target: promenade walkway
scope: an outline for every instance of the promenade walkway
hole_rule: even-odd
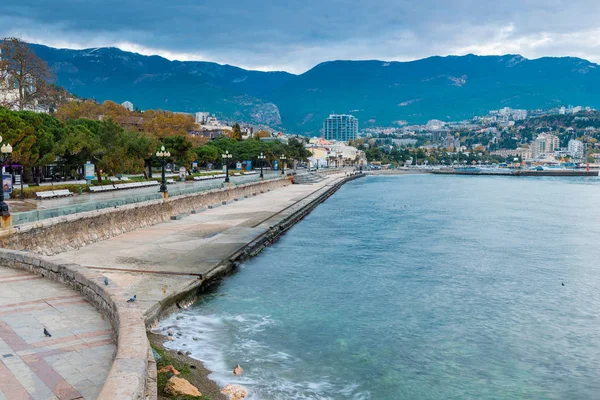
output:
[[[108,375],[116,349],[110,324],[83,296],[63,285],[23,271],[0,267],[0,400],[96,399]],[[44,327],[51,333],[52,337],[46,337],[43,331]]]
[[[131,232],[75,250],[48,257],[50,260],[79,264],[99,271],[132,295],[137,294],[137,304],[147,313],[168,295],[181,292],[197,281],[200,274],[204,275],[280,221],[290,215],[305,202],[316,197],[344,177],[344,173],[328,176],[324,181],[311,185],[292,185],[195,214],[189,215],[179,220],[171,221]]]

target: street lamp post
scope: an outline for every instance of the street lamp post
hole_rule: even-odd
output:
[[[156,155],[161,161],[161,169],[162,167],[161,176],[161,184],[159,190],[159,192],[163,193],[163,197],[166,198],[168,197],[168,191],[166,179],[165,174],[165,167],[166,159],[171,156],[170,152],[166,151],[164,146],[161,146],[160,150],[156,151]]]
[[[281,174],[283,175],[285,174],[284,169],[284,163],[286,159],[287,159],[285,155],[281,155],[280,159],[281,161],[281,172],[282,170]]]
[[[0,172],[2,184],[2,187],[0,191],[0,208],[1,224],[2,228],[8,228],[11,224],[11,218],[8,205],[5,202],[4,194],[3,173],[3,167],[4,163],[8,160],[13,150],[12,146],[9,144],[3,144],[0,149],[0,161],[3,163],[0,167]],[[0,135],[0,143],[2,142],[2,138]]]
[[[258,158],[260,161],[260,176],[261,180],[264,180],[263,169],[264,159],[265,161],[266,156],[261,152]]]
[[[226,167],[226,174],[224,182],[227,183],[231,182],[230,181],[229,176],[229,161],[232,157],[232,154],[229,153],[227,149],[226,151],[222,156],[224,162]]]

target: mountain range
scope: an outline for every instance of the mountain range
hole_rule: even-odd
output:
[[[600,108],[600,66],[583,59],[570,57],[530,59],[517,55],[491,56],[439,56],[408,62],[364,61],[334,61],[321,63],[303,74],[296,75],[285,72],[262,72],[209,62],[171,61],[159,56],[146,56],[113,48],[100,48],[80,50],[58,49],[32,43],[33,50],[51,66],[57,77],[57,83],[77,95],[98,100],[130,101],[140,109],[162,109],[185,112],[208,111],[225,120],[267,125],[292,132],[314,134],[321,128],[324,119],[331,113],[350,113],[359,118],[360,126],[390,126],[401,123],[422,123],[430,119],[459,120],[485,114],[490,110],[505,107],[532,109],[572,104]]]

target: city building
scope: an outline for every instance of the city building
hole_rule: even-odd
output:
[[[580,141],[575,139],[571,139],[570,141],[569,139],[567,151],[570,156],[575,159],[583,159],[584,155],[584,146],[583,142]]]
[[[132,112],[134,109],[133,103],[129,102],[130,101],[126,101],[120,104],[129,111]]]
[[[435,120],[429,120],[426,125],[426,129],[434,131],[439,130],[443,128],[445,124],[443,121],[437,120],[433,119]]]
[[[324,136],[326,140],[333,140],[345,142],[356,139],[358,135],[358,119],[351,115],[341,114],[343,115],[331,114],[325,121],[323,126],[324,132]]]
[[[195,115],[195,122],[199,124],[203,125],[207,123],[209,117],[209,113],[207,112],[196,112]]]
[[[547,155],[550,154],[554,155],[555,150],[559,149],[559,139],[557,136],[550,134],[544,133],[541,134],[532,142],[530,147],[533,159],[542,158]]]

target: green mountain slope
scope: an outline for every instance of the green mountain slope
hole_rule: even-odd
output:
[[[432,119],[457,120],[483,114],[492,109],[504,107],[535,109],[572,104],[600,107],[600,66],[578,58],[545,58],[529,60],[517,55],[493,56],[461,56],[435,57],[409,62],[357,61],[335,61],[323,63],[300,75],[278,72],[249,71],[237,67],[206,62],[188,62],[170,61],[158,56],[144,56],[111,48],[76,50],[55,49],[38,45],[32,45],[37,54],[46,60],[56,72],[59,83],[77,95],[104,100],[109,99],[119,102],[129,100],[141,109],[158,108],[189,112],[209,111],[225,119],[267,124],[300,133],[316,133],[329,113],[352,113],[358,117],[361,125],[391,125],[399,121],[419,123]]]

